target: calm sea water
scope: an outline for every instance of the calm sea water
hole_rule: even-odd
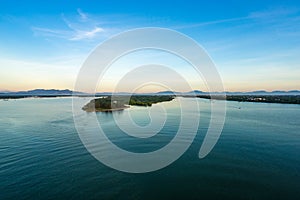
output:
[[[130,174],[113,170],[97,161],[83,146],[75,129],[72,113],[72,98],[47,98],[43,99],[27,99],[0,101],[0,199],[94,199],[225,199],[298,199],[300,195],[300,105],[228,102],[227,116],[224,129],[218,143],[209,155],[203,159],[198,159],[198,153],[207,129],[210,115],[209,100],[197,99],[201,108],[201,119],[197,135],[191,146],[182,157],[169,166],[160,170],[144,174]],[[179,114],[176,101],[164,103],[171,113],[164,127],[159,134],[147,140],[134,140],[121,133],[114,123],[110,113],[97,113],[97,117],[105,129],[110,133],[109,137],[114,143],[127,150],[138,152],[146,152],[161,148],[173,137],[178,128]],[[133,107],[133,121],[140,125],[146,125],[150,121],[147,108]],[[192,107],[190,111],[191,116],[199,114]],[[119,118],[123,118],[126,111],[119,113]],[[182,99],[188,105],[191,99]],[[81,98],[83,105],[89,100]],[[89,113],[81,113],[88,117]]]

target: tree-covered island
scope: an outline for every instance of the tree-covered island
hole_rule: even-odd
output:
[[[168,95],[139,95],[127,96],[121,95],[123,96],[102,96],[96,99],[91,100],[91,101],[82,108],[84,111],[91,112],[105,112],[121,110],[125,109],[130,107],[130,105],[135,106],[152,106],[152,104],[169,101],[173,100],[176,96]]]

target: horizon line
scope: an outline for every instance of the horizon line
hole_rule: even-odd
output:
[[[247,91],[229,91],[231,90],[225,91],[210,91],[212,92],[195,89],[196,90],[186,91],[178,91],[164,90],[160,91],[144,92],[135,92],[132,94],[139,94],[158,93],[168,92],[179,93],[200,92],[207,93],[220,93],[224,92],[227,93],[240,93],[259,92],[264,92],[268,93],[277,92],[300,92],[300,89],[282,90],[263,90],[263,89]],[[37,89],[22,90],[16,91],[4,90],[0,90],[0,93],[16,93],[33,91],[40,90],[48,91],[52,90],[61,91],[65,91],[67,90],[73,93],[75,92],[80,93],[85,93],[89,94],[98,93],[131,93],[133,92],[123,91],[117,91],[119,92],[113,91],[115,92],[109,91],[99,91],[91,92],[75,91],[71,89],[67,88],[63,89],[57,89],[53,88],[49,89],[39,88],[35,88]]]

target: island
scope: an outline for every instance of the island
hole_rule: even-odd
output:
[[[226,95],[226,98],[225,96],[217,95],[211,95],[213,96],[207,95],[197,95],[196,97],[200,98],[218,100],[236,101],[241,102],[253,102],[268,103],[272,103],[291,104],[300,104],[300,96],[298,95]]]
[[[91,100],[90,102],[85,105],[82,109],[87,112],[107,112],[118,111],[123,110],[130,107],[131,105],[134,106],[152,106],[152,104],[160,103],[161,102],[171,101],[176,97],[173,95],[140,95],[126,96],[122,95],[120,96],[102,96],[96,99]]]

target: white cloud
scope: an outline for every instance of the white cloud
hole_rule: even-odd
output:
[[[242,17],[234,18],[224,19],[212,21],[203,22],[191,24],[187,24],[178,26],[171,27],[174,29],[181,29],[192,28],[204,26],[217,24],[233,22],[238,21],[250,19],[250,17],[246,16],[248,17]]]
[[[32,31],[33,31],[35,35],[39,36],[48,37],[55,37],[73,41],[76,41],[88,39],[90,40],[96,38],[101,35],[99,34],[105,32],[104,28],[99,27],[98,23],[96,21],[89,19],[87,14],[82,12],[81,9],[77,9],[78,14],[80,18],[79,21],[77,17],[77,19],[70,20],[66,18],[64,14],[62,14],[62,19],[65,23],[66,25],[66,29],[54,29],[42,27],[32,27]]]
[[[262,11],[258,11],[249,13],[249,15],[241,17],[232,18],[224,19],[220,19],[212,21],[201,22],[197,23],[185,24],[177,26],[171,27],[174,29],[184,29],[200,27],[204,26],[211,25],[226,23],[236,22],[248,20],[256,20],[271,21],[275,21],[282,20],[282,18],[288,18],[288,21],[294,18],[292,15],[300,11],[298,10],[300,9],[288,8],[280,8],[278,9],[271,9]]]
[[[76,30],[76,35],[75,33],[74,37],[70,38],[70,40],[75,40],[90,39],[95,38],[93,37],[97,36],[97,34],[104,31],[105,30],[99,27],[95,27],[93,30],[87,31]]]
[[[258,11],[250,13],[249,16],[249,17],[259,19],[271,19],[278,18],[295,14],[296,13],[300,10],[292,8],[279,8],[277,9],[271,9],[262,11]]]
[[[80,16],[81,20],[84,21],[88,19],[88,17],[86,13],[82,12],[83,11],[79,8],[78,7],[77,11]]]
[[[51,29],[47,28],[33,27],[32,26],[32,30],[36,36],[53,37],[63,38],[65,39],[69,38],[72,33],[71,31],[63,30]]]

